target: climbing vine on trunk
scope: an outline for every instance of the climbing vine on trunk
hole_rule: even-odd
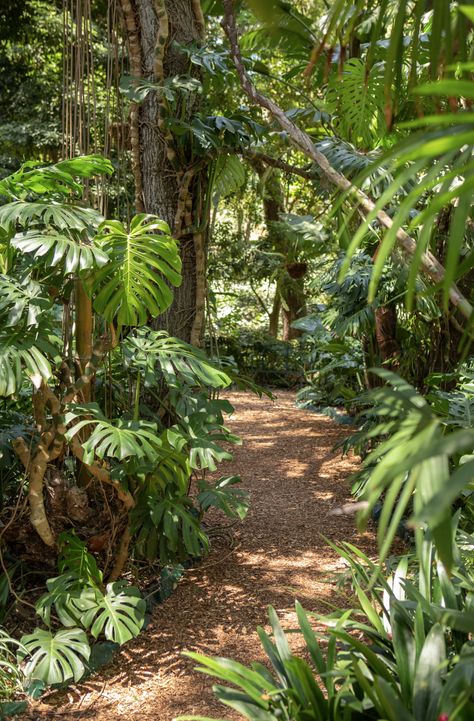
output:
[[[196,158],[191,144],[177,143],[168,123],[174,116],[186,122],[200,109],[201,101],[197,93],[181,93],[174,104],[167,100],[162,90],[164,84],[172,78],[190,75],[197,77],[200,72],[192,66],[180,46],[201,45],[204,39],[205,26],[200,4],[191,0],[121,0],[125,31],[129,53],[130,71],[133,78],[140,78],[155,85],[140,103],[132,102],[130,115],[133,168],[137,209],[157,215],[167,221],[175,237],[179,239],[183,270],[183,283],[176,292],[172,306],[159,321],[159,326],[186,340],[200,344],[204,323],[206,284],[206,233],[208,217],[203,215],[205,206],[203,199],[207,191],[208,166]]]

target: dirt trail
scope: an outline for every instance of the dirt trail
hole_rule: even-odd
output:
[[[210,680],[193,671],[193,663],[182,657],[181,652],[186,649],[216,655],[233,657],[246,663],[264,658],[254,628],[266,623],[266,607],[271,603],[277,610],[285,626],[295,626],[294,602],[297,597],[307,609],[325,611],[324,601],[335,601],[333,573],[342,564],[321,538],[322,534],[337,541],[350,540],[371,547],[371,538],[356,536],[353,515],[331,515],[330,511],[351,500],[347,476],[355,467],[355,461],[332,454],[332,447],[348,432],[328,418],[295,408],[293,393],[279,392],[275,403],[241,393],[228,394],[236,410],[229,425],[245,442],[236,450],[234,462],[221,467],[221,475],[239,473],[251,495],[251,509],[247,519],[236,529],[233,550],[225,539],[218,539],[210,556],[187,573],[174,595],[155,610],[152,622],[144,634],[126,646],[111,666],[100,675],[68,692],[69,704],[63,695],[60,707],[54,695],[37,709],[28,718],[95,719],[99,721],[170,721],[177,715],[194,713],[219,718],[239,718],[219,704],[212,695]]]

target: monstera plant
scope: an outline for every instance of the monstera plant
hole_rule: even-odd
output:
[[[5,439],[22,468],[26,483],[18,485],[17,493],[26,493],[36,553],[59,562],[59,576],[47,580],[47,593],[38,600],[36,610],[45,626],[23,637],[18,657],[27,676],[55,684],[82,677],[90,656],[89,638],[103,637],[114,644],[121,644],[140,633],[146,608],[138,590],[119,578],[131,552],[165,564],[204,554],[210,543],[201,526],[202,513],[213,503],[232,516],[238,499],[239,516],[245,515],[246,499],[227,483],[204,481],[206,469],[214,470],[218,462],[232,456],[220,446],[222,441],[239,442],[224,426],[224,414],[233,408],[209,394],[231,384],[231,377],[213,364],[199,349],[148,326],[173,303],[173,289],[182,283],[179,247],[165,221],[143,213],[132,218],[128,226],[120,220],[106,220],[84,202],[85,179],[91,187],[96,177],[112,172],[110,162],[96,155],[67,160],[45,168],[26,165],[0,183],[0,371],[0,393],[9,409],[12,403],[24,410],[21,420]],[[207,491],[202,507],[189,498],[191,474],[199,473]],[[16,543],[24,517],[13,524]]]

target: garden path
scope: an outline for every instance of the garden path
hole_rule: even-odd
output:
[[[298,598],[307,610],[325,611],[325,602],[335,602],[334,572],[343,564],[323,540],[322,535],[337,541],[352,540],[370,549],[372,545],[370,534],[358,535],[354,529],[354,515],[337,515],[332,512],[351,501],[347,477],[356,466],[356,461],[333,453],[332,447],[349,432],[329,418],[295,408],[293,392],[278,391],[276,402],[239,392],[227,394],[236,411],[229,425],[243,440],[243,446],[236,449],[234,462],[221,467],[221,475],[240,474],[251,495],[251,509],[245,521],[236,527],[233,549],[225,538],[218,538],[211,554],[199,565],[189,570],[170,599],[155,609],[151,623],[146,632],[125,647],[104,672],[85,683],[69,689],[67,697],[54,694],[31,711],[30,719],[94,719],[98,721],[170,721],[178,715],[191,713],[230,719],[240,718],[220,705],[213,697],[210,680],[193,670],[194,663],[180,655],[185,649],[235,658],[246,663],[264,658],[254,628],[266,623],[266,608],[270,603],[276,608],[284,626],[295,626],[294,601]]]

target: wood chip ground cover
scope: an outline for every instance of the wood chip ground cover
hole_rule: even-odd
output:
[[[155,609],[151,623],[145,633],[124,647],[112,664],[99,675],[60,694],[54,693],[35,705],[28,714],[28,719],[94,719],[98,721],[170,721],[179,714],[192,713],[231,719],[240,718],[220,705],[213,697],[210,680],[193,670],[193,662],[181,656],[184,650],[234,658],[244,663],[265,659],[254,629],[266,623],[266,608],[270,604],[276,608],[285,627],[296,627],[294,603],[297,598],[307,610],[325,612],[325,603],[338,600],[334,575],[344,565],[322,539],[322,534],[336,542],[347,540],[358,543],[366,551],[374,551],[371,534],[357,534],[353,515],[331,515],[332,511],[351,501],[348,476],[356,467],[355,459],[343,458],[332,450],[335,444],[350,432],[327,417],[295,408],[293,393],[279,391],[275,402],[238,392],[227,395],[236,409],[229,425],[243,440],[243,446],[236,449],[234,461],[220,467],[221,475],[240,474],[251,495],[251,507],[247,519],[236,527],[233,548],[224,536],[215,538],[210,556],[187,572],[173,596]],[[291,642],[297,650],[299,641],[295,634]]]

